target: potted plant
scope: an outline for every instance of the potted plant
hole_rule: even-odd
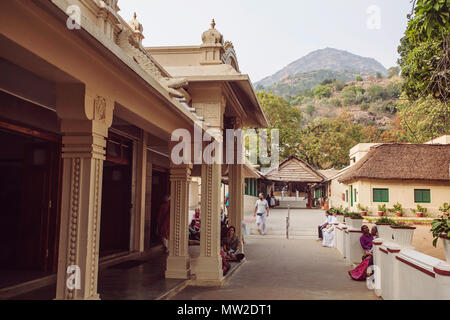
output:
[[[378,205],[378,216],[383,216],[385,215],[387,210],[386,205],[387,204],[382,204],[384,205]]]
[[[394,221],[394,224],[391,224],[390,228],[392,229],[392,237],[393,241],[402,247],[412,247],[412,241],[414,232],[416,228],[416,227],[404,224],[396,223]]]
[[[387,209],[391,212],[395,213],[398,217],[402,217],[403,213],[403,209],[401,204],[397,202],[397,203],[393,205],[393,208]]]
[[[378,219],[375,224],[376,224],[378,231],[379,237],[387,241],[392,240],[392,231],[390,228],[391,225],[396,223],[393,220],[386,217],[385,217]]]
[[[343,223],[344,221],[344,216],[341,210],[340,209],[332,208],[328,210],[330,211],[328,212],[335,213],[336,215],[337,220],[338,218],[339,223]]]
[[[342,209],[342,208],[341,206],[341,211],[344,217],[344,221],[345,223],[349,222],[350,212],[349,214],[348,208]]]
[[[448,217],[449,215],[450,210],[450,206],[449,203],[444,203],[439,209],[443,214],[443,215]]]
[[[362,205],[358,203],[357,207],[359,207],[357,208],[361,211],[361,215],[363,216],[367,216],[368,211],[368,207],[362,206]]]
[[[436,247],[439,238],[442,239],[443,243],[444,251],[447,261],[448,262],[450,262],[450,220],[448,216],[441,216],[440,218],[436,219],[433,220],[432,225],[432,229],[431,229],[433,236],[433,246]]]
[[[355,229],[361,229],[362,223],[364,218],[363,218],[361,214],[353,212],[351,212],[350,214],[349,212],[350,223],[351,227],[352,227]]]
[[[417,214],[418,217],[424,217],[427,211],[427,208],[425,208],[419,205],[417,205],[417,209],[411,209],[412,212]]]

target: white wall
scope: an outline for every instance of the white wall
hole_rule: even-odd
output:
[[[361,205],[369,207],[369,211],[374,215],[377,213],[379,204],[386,204],[386,208],[392,208],[397,202],[401,203],[405,211],[404,216],[414,216],[414,213],[410,210],[416,208],[418,204],[428,209],[427,215],[436,216],[440,215],[439,208],[443,203],[450,201],[450,184],[440,183],[427,183],[415,181],[379,181],[361,180],[352,184],[353,188],[357,190],[357,201],[354,201],[353,207],[350,207],[350,196],[348,205],[351,211],[359,211],[356,204],[360,203]],[[431,203],[414,203],[414,189],[430,189]],[[389,202],[384,203],[378,202],[373,202],[373,188],[389,188]],[[350,195],[350,185],[347,186]]]
[[[253,214],[255,206],[255,204],[258,198],[253,196],[245,195],[244,198],[244,216]]]

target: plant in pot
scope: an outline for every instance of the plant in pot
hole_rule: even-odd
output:
[[[427,209],[428,208],[425,208],[419,205],[417,205],[417,209],[411,209],[412,212],[416,214],[417,214],[418,217],[424,217],[426,215]]]
[[[357,208],[361,211],[361,215],[363,216],[367,216],[368,212],[368,207],[366,206],[362,206],[362,205],[358,203],[357,207],[359,207]]]
[[[450,207],[449,203],[444,203],[439,209],[443,214],[443,215],[448,217],[450,212]]]
[[[403,213],[403,209],[401,204],[397,202],[397,203],[393,205],[393,208],[388,209],[390,213],[391,212],[395,213],[398,217],[402,217]]]
[[[362,223],[364,218],[363,218],[361,214],[353,212],[351,212],[349,213],[350,223],[351,227],[352,227],[355,229],[361,229]]]
[[[392,240],[392,230],[390,229],[390,225],[395,224],[395,221],[389,218],[385,217],[378,219],[375,224],[376,224],[378,231],[379,237],[387,241]]]
[[[395,223],[390,225],[390,227],[392,231],[392,239],[401,247],[412,247],[412,241],[414,232],[416,228],[416,227],[408,225],[401,223]]]
[[[341,211],[344,216],[344,219],[345,223],[349,222],[350,214],[348,208],[346,208]]]
[[[386,215],[387,207],[386,209],[386,204],[382,204],[384,205],[378,205],[378,216],[382,216]]]
[[[431,231],[433,235],[433,246],[436,247],[439,239],[442,239],[443,243],[444,250],[447,261],[448,262],[450,262],[450,220],[448,216],[441,216],[440,218],[436,219],[434,219],[432,223],[432,227]]]
[[[334,208],[332,208],[328,210],[329,212],[337,214],[336,215],[336,217],[339,222],[339,223],[343,223],[344,221],[344,216],[340,209]]]

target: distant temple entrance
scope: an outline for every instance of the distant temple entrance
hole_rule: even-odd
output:
[[[313,202],[312,185],[319,183],[325,180],[324,176],[302,160],[294,156],[291,156],[280,164],[277,169],[273,169],[264,174],[264,178],[270,181],[269,186],[269,192],[273,192],[274,196],[279,199],[281,208],[289,206],[292,208],[309,208],[313,207]]]

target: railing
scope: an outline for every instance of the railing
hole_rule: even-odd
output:
[[[289,234],[290,218],[290,207],[288,204],[288,211],[287,211],[288,213],[286,219],[286,238],[289,239]]]

